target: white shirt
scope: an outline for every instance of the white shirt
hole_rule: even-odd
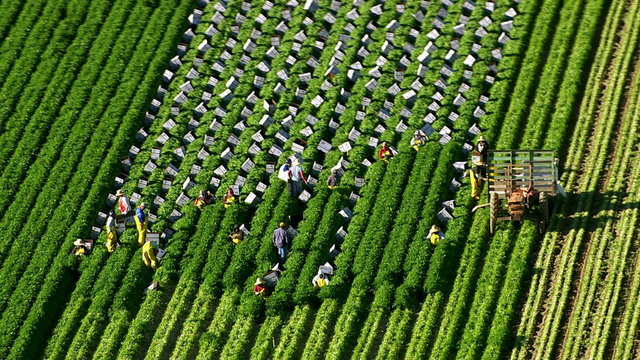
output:
[[[301,177],[300,173],[302,172],[302,168],[296,165],[290,168],[290,179],[296,182],[301,181]]]

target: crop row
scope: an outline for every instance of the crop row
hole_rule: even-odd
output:
[[[579,190],[581,192],[587,192],[576,205],[576,213],[586,213],[590,209],[597,186],[597,180],[603,171],[608,147],[607,138],[611,135],[615,120],[615,107],[621,100],[623,79],[614,77],[611,81],[613,86],[606,89],[604,96],[608,100],[607,104],[612,104],[612,107],[607,106],[601,118],[601,122],[596,125],[596,131],[600,131],[601,138],[597,139],[596,143],[592,144],[592,152],[587,163],[587,170],[591,175],[587,178],[582,179]],[[576,260],[574,255],[577,247],[580,247],[585,234],[583,230],[574,230],[581,228],[579,224],[584,224],[587,217],[574,219],[571,230],[567,236],[565,246],[560,255],[560,276],[566,266],[571,266]],[[551,291],[550,306],[551,314],[563,313],[569,289],[566,281],[556,281]],[[633,47],[626,44],[635,44],[630,40],[637,34],[630,34],[623,38],[623,43],[620,54],[613,61],[613,68],[622,71],[629,66],[629,55]],[[545,323],[541,335],[533,346],[538,347],[541,342],[546,345],[555,343],[555,335],[551,333],[552,329],[557,330],[560,316],[556,316],[553,320]],[[571,279],[571,274],[566,274],[567,281]],[[549,345],[549,351],[553,351],[553,345]]]
[[[13,66],[11,72],[2,74],[6,78],[0,91],[0,118],[7,119],[4,125],[7,131],[0,135],[0,164],[5,171],[22,164],[15,160],[9,161],[20,146],[28,143],[37,145],[41,143],[55,117],[43,119],[33,117],[34,112],[42,102],[45,89],[49,89],[49,101],[59,100],[66,92],[64,88],[58,95],[51,98],[51,78],[60,65],[60,54],[64,53],[75,36],[80,25],[84,22],[88,11],[91,7],[86,2],[80,1],[65,2],[61,1],[53,1],[48,3],[49,13],[45,7],[44,13],[48,15],[41,18],[34,26],[24,46],[29,51],[23,51]],[[49,42],[42,41],[39,34],[53,32]],[[23,153],[24,161],[28,164],[31,158],[29,153]],[[69,84],[73,79],[73,72],[69,76]],[[65,16],[65,11],[69,11],[69,16]]]
[[[434,204],[438,204],[444,200],[445,200],[446,193],[444,190],[448,191],[448,187],[446,185],[449,180],[452,159],[458,156],[452,151],[457,146],[462,145],[456,141],[452,141],[447,145],[437,161],[438,166],[433,177],[431,179],[431,189],[441,189],[437,191],[430,190],[425,204],[430,207]],[[373,304],[383,308],[389,305],[383,305],[389,303],[391,293],[385,290],[385,286],[379,288],[380,292],[374,301],[381,301],[377,304]],[[371,273],[375,275],[375,271],[370,270],[368,271],[364,271],[357,275],[354,284],[354,288],[361,284],[357,283],[359,278],[365,284],[367,281],[367,276],[372,276]],[[457,127],[459,126],[461,130],[466,130],[467,126],[470,125],[470,116],[465,118],[461,116],[456,122]],[[353,311],[364,303],[358,303],[350,296],[345,307],[349,309],[345,312]],[[411,202],[405,199],[402,203],[400,210],[401,212],[405,211],[408,213],[415,211]],[[479,65],[475,72],[474,70],[474,77],[471,81],[472,84],[477,84],[478,79],[484,80],[484,74]],[[452,90],[455,90],[457,82],[461,81],[462,76],[459,72],[457,78],[455,74],[447,80]],[[339,338],[348,338],[343,334],[338,332],[345,331],[339,327],[342,326],[346,326],[348,330],[353,324],[350,325],[346,324],[341,324],[339,319],[336,328],[336,332]],[[472,41],[470,35],[465,42],[465,36],[464,35],[461,41],[461,47],[464,49],[466,45],[470,49]],[[479,97],[480,92],[474,93],[473,87],[465,93],[465,97],[469,96],[468,99],[474,99],[474,95]],[[393,263],[386,263],[383,261],[381,265],[382,266],[378,273],[379,274],[385,274],[383,268],[388,267],[393,270]],[[437,212],[438,208],[434,208],[428,215],[429,219],[433,219],[436,212]],[[461,61],[454,64],[454,69],[458,69],[462,70],[462,66]],[[446,104],[453,99],[445,97],[442,104]],[[450,92],[448,87],[447,92],[452,98],[456,91]],[[392,253],[394,249],[391,244],[386,247]],[[421,242],[424,248],[424,237],[417,240]],[[477,11],[475,19],[479,19],[480,11]],[[472,105],[474,101],[469,101],[468,107]],[[465,113],[461,108],[460,112]],[[443,111],[443,115],[448,113]],[[406,193],[412,193],[410,190]],[[451,7],[450,11],[454,11]],[[377,251],[373,251],[374,255]],[[380,281],[384,281],[382,277]],[[472,14],[472,19],[475,18]],[[382,250],[377,252],[382,253]],[[421,167],[419,164],[417,168]],[[424,177],[424,174],[420,175]],[[375,319],[374,317],[369,319]]]
[[[9,36],[2,44],[0,67],[0,74],[2,89],[10,90],[5,84],[10,78],[23,81],[28,80],[29,73],[37,63],[40,52],[48,46],[51,39],[47,37],[46,41],[36,41],[36,39],[40,40],[43,33],[50,32],[56,22],[60,20],[65,3],[61,2],[50,2],[44,3],[36,1],[29,1],[25,4],[30,11],[23,11],[9,32]],[[6,117],[2,117],[2,124],[3,130],[9,130],[5,123]],[[42,16],[42,14],[49,14],[49,18]],[[37,51],[23,51],[24,49],[35,50]]]
[[[15,19],[19,17],[23,8],[24,2],[20,1],[15,1],[4,5],[0,11],[0,44],[9,37],[7,35],[10,30],[14,28],[15,23]],[[36,9],[30,8],[26,8],[30,10],[23,13],[29,16],[37,16],[38,12]]]
[[[69,183],[70,188],[80,189],[83,184],[99,184],[90,190],[77,194],[85,200],[77,212],[72,213],[73,206],[65,203],[77,204],[71,193],[64,197],[61,205],[51,218],[54,229],[50,229],[39,243],[59,250],[46,275],[37,276],[32,278],[28,269],[21,281],[32,289],[15,292],[7,308],[11,310],[12,327],[22,322],[19,338],[26,342],[34,341],[33,333],[39,331],[41,326],[51,329],[51,322],[43,323],[43,318],[60,313],[71,290],[68,286],[72,275],[69,271],[69,255],[72,239],[86,231],[86,224],[92,221],[94,209],[102,203],[107,189],[118,170],[118,166],[100,167],[101,163],[119,164],[120,154],[125,150],[132,132],[148,100],[148,92],[138,89],[149,89],[156,80],[155,75],[166,59],[166,54],[175,39],[156,30],[168,26],[164,21],[167,17],[159,16],[148,23],[148,27],[142,36],[145,46],[139,47],[137,52],[128,57],[128,69],[113,78],[120,80],[121,86],[104,116],[120,125],[120,127],[105,122],[106,130],[95,133],[92,144],[105,143],[112,139],[110,148],[107,153],[91,144],[85,149],[83,160],[79,167],[84,172],[76,173]],[[176,30],[178,16],[185,10],[184,5],[176,12],[175,6],[158,8],[168,14],[168,7],[176,14],[168,28]],[[156,49],[158,55],[152,62],[149,54],[153,54],[152,49]],[[9,329],[4,318],[2,329]],[[139,68],[148,68],[147,72],[141,74]],[[97,173],[92,173],[91,168],[100,168]],[[117,129],[117,133],[111,133],[108,129]],[[38,337],[37,341],[43,341],[46,337]],[[17,293],[22,297],[19,302]],[[60,239],[64,239],[64,243],[60,244]],[[45,254],[54,254],[53,250]],[[41,253],[39,257],[47,258]],[[6,318],[10,312],[5,312]],[[27,316],[23,323],[23,316]]]
[[[14,195],[20,187],[22,176],[32,162],[30,156],[35,154],[41,145],[39,140],[48,134],[48,126],[54,123],[55,115],[42,110],[51,104],[53,109],[57,109],[55,101],[64,99],[65,91],[74,80],[74,75],[82,64],[91,41],[95,36],[95,26],[100,25],[90,20],[82,24],[89,8],[93,9],[89,15],[98,19],[108,11],[109,6],[98,6],[90,7],[80,1],[78,5],[84,9],[78,13],[76,17],[69,19],[70,26],[60,26],[54,33],[54,43],[40,58],[37,50],[29,52],[30,56],[43,61],[32,76],[32,83],[28,89],[34,88],[41,91],[51,85],[47,94],[47,102],[41,103],[42,95],[35,93],[25,97],[27,103],[22,105],[15,111],[11,107],[2,118],[12,117],[20,120],[6,124],[8,131],[0,136],[5,151],[0,161],[3,165],[0,192],[3,196],[0,206],[0,213],[5,215],[9,206],[15,200]],[[0,260],[4,261],[7,255],[8,247],[17,235],[17,230],[12,232],[3,232],[1,241],[0,254]],[[94,33],[79,35],[79,40],[70,45],[67,38],[72,38],[81,24],[83,29],[89,28]],[[7,85],[14,94],[21,94],[14,89],[24,86],[20,84]],[[24,203],[29,205],[36,201],[32,195],[24,198]],[[23,137],[21,133],[25,128],[29,127],[29,134],[33,134],[33,138],[29,136]],[[11,106],[17,103],[16,99],[10,99],[9,95],[0,95],[8,99]],[[17,228],[24,223],[24,214],[18,223],[12,225]],[[68,47],[70,51],[65,52],[63,59],[59,58],[61,52]],[[62,128],[71,128],[68,123]],[[18,135],[11,136],[12,132]],[[13,150],[18,151],[14,155]]]
[[[136,354],[143,350],[145,344],[135,339],[149,339],[146,335],[149,331],[149,325],[154,323],[154,317],[158,315],[154,310],[160,306],[163,298],[162,294],[156,293],[149,296],[142,311],[135,309],[127,313],[122,320],[110,322],[106,331],[116,331],[120,336],[113,338],[104,338],[100,345],[101,349],[114,349],[126,335],[127,340],[122,348],[119,356],[141,356]],[[175,274],[181,265],[180,260],[182,253],[186,247],[191,229],[195,229],[195,223],[198,219],[196,210],[190,207],[181,209],[184,213],[181,219],[175,222],[173,226],[177,232],[168,244],[167,248],[171,255],[163,264],[162,271],[155,274],[153,281],[162,281],[166,284],[169,279],[167,275]],[[186,178],[191,167],[197,160],[195,156],[202,144],[199,140],[187,146],[186,153],[180,165],[180,171],[174,182],[176,184],[168,192],[166,202],[159,208],[156,227],[162,228],[167,225],[167,218],[173,208],[172,204],[182,190],[180,185]],[[228,233],[234,222],[238,221],[244,205],[240,205],[226,216],[224,221],[212,221],[209,216],[220,217],[222,213],[222,205],[217,204],[206,210],[200,220],[205,223],[210,224],[209,227],[198,227],[199,232],[195,236],[209,238],[209,232],[205,236],[205,231],[217,232],[218,225]],[[213,174],[212,169],[221,161],[214,156],[209,156],[204,162],[202,171],[194,178],[197,184],[210,179]],[[149,179],[150,185],[143,190],[143,196],[152,196],[160,191],[162,174],[154,172]],[[156,161],[159,167],[170,164],[171,151],[167,151],[167,156],[161,157]],[[213,144],[209,149],[213,155],[222,153],[224,143]],[[223,122],[225,127],[231,129],[233,116],[228,116]],[[162,132],[161,123],[156,121],[156,134]],[[215,135],[222,135],[224,130],[220,129]],[[230,167],[231,174],[237,171]],[[170,141],[164,146],[171,146]],[[196,244],[203,243],[196,240]],[[211,229],[210,225],[217,226]],[[216,236],[217,241],[221,236]],[[144,160],[136,162],[144,163]],[[165,290],[170,291],[170,287]]]
[[[622,218],[620,224],[625,224],[626,220],[622,214],[618,214],[618,208],[622,207],[623,197],[617,194],[626,190],[625,182],[626,177],[615,176],[608,182],[605,189],[607,196],[606,201],[594,215],[602,220],[592,236],[582,274],[580,290],[570,318],[568,335],[565,344],[572,350],[563,352],[563,357],[574,356],[579,353],[584,344],[582,332],[587,325],[595,329],[589,342],[589,353],[597,353],[592,349],[607,341],[602,341],[602,322],[606,321],[610,323],[612,316],[606,316],[601,313],[611,306],[615,307],[619,292],[614,293],[613,284],[622,280],[619,276],[624,272],[619,267],[625,263],[626,255],[629,250],[624,228],[620,228],[615,232],[621,235],[612,240],[614,223],[618,218]],[[610,163],[610,174],[624,173],[632,170],[630,149],[635,146],[633,141],[628,141],[629,135],[637,131],[637,111],[635,105],[630,105],[629,110],[625,113],[617,136],[620,140]],[[602,280],[600,270],[605,259],[605,250],[610,260],[606,278]],[[587,318],[586,314],[594,315],[589,311],[596,296],[607,301],[598,300],[598,315]],[[638,90],[638,80],[634,79],[629,99],[637,98]]]
[[[490,247],[481,277],[478,282],[477,289],[460,345],[460,353],[457,355],[463,357],[468,356],[472,357],[476,356],[484,344],[482,340],[487,332],[495,306],[499,298],[497,289],[502,286],[503,276],[509,268],[503,268],[505,263],[504,256],[509,253],[514,245],[513,237],[517,239],[516,244],[521,241],[526,243],[523,247],[528,248],[535,238],[535,227],[531,224],[526,224],[518,237],[509,234],[510,227],[506,233],[499,233],[493,240],[506,237],[507,241],[493,241]],[[580,11],[578,6],[569,6],[570,11],[561,11],[561,17],[568,16],[561,22],[569,25],[556,34],[552,48],[559,46],[553,53],[565,51],[571,43],[565,40],[561,31],[570,32],[579,26],[571,23],[578,20],[571,11]],[[522,142],[522,146],[530,148],[536,148],[536,144],[541,142],[540,133],[549,122],[538,124],[538,129],[534,132],[525,132]],[[549,68],[552,73],[557,66],[558,58],[554,56],[545,65],[545,73]],[[550,99],[545,100],[543,96],[538,96],[535,100],[544,103]],[[547,80],[545,86],[554,86],[552,80]],[[535,101],[531,109],[537,108]],[[556,44],[556,38],[560,40]],[[526,253],[525,258],[521,261],[526,261]],[[508,284],[504,286],[512,286]]]
[[[463,189],[457,194],[455,218],[449,222],[449,229],[447,233],[447,247],[438,246],[435,250],[434,258],[428,268],[425,290],[428,294],[414,327],[412,339],[407,350],[407,356],[418,357],[425,357],[429,355],[436,339],[436,333],[441,321],[440,313],[444,307],[445,298],[441,291],[445,290],[454,279],[449,280],[442,275],[448,273],[446,269],[455,268],[456,259],[451,257],[463,243],[456,242],[456,239],[462,239],[467,231],[468,214],[470,206],[467,190]],[[533,21],[532,11],[540,4],[530,2],[522,5],[526,7],[522,9],[524,20],[513,30],[514,40],[508,43],[504,49],[505,56],[500,63],[497,69],[503,73],[502,80],[497,82],[491,90],[491,98],[495,98],[497,102],[490,102],[487,106],[488,116],[481,119],[481,125],[483,129],[489,129],[483,133],[490,141],[495,137],[498,126],[498,120],[504,113],[506,109],[506,101],[509,97],[504,95],[510,92],[515,80],[515,75],[519,67],[520,55],[523,46],[527,44],[527,39],[524,35],[531,26]],[[415,294],[416,280],[421,278],[427,267],[426,261],[430,258],[422,255],[409,273],[403,285],[398,289],[396,302],[400,301],[407,307],[411,294]],[[487,220],[480,211],[480,219],[476,226],[485,227]],[[474,245],[465,247],[470,250],[475,247],[479,251],[478,242],[469,240],[469,244]],[[466,268],[470,266],[465,259],[459,262]],[[479,230],[472,228],[469,234],[476,234]],[[470,255],[462,255],[463,259]],[[442,337],[446,340],[452,337]],[[441,328],[448,329],[446,326]]]
[[[597,102],[601,97],[600,85],[603,81],[608,62],[614,50],[614,37],[612,33],[619,27],[618,23],[622,19],[621,12],[623,8],[622,3],[617,3],[607,18],[607,23],[604,28],[603,37],[604,41],[597,52],[587,85],[592,91],[587,92],[582,102],[579,118],[565,163],[566,170],[562,177],[569,188],[573,187],[577,174],[576,170],[583,158],[586,146],[587,135],[585,135],[592,127],[592,122],[587,120],[594,117]],[[535,266],[544,269],[542,273],[533,275],[531,289],[538,288],[539,284],[546,283],[549,274],[552,249],[558,241],[558,233],[551,233],[545,237]],[[539,306],[544,291],[536,291],[534,296],[530,296],[526,305],[523,320],[520,325],[519,334],[531,332],[534,317],[529,313]],[[498,333],[501,339],[507,336],[505,329],[501,328]],[[512,306],[506,316],[511,316],[515,313]],[[552,223],[550,228],[557,226]]]
[[[98,124],[99,114],[84,121],[77,113],[86,103],[87,95],[99,73],[99,69],[103,64],[109,54],[110,47],[117,38],[110,32],[115,30],[107,26],[103,36],[98,40],[103,47],[94,47],[85,66],[86,71],[80,73],[73,89],[69,93],[70,99],[61,110],[59,118],[48,136],[49,141],[42,145],[41,154],[34,163],[24,158],[21,166],[29,166],[29,175],[24,179],[17,181],[22,183],[16,196],[26,201],[14,202],[10,193],[17,190],[13,180],[6,179],[0,192],[6,195],[2,206],[8,207],[8,211],[0,223],[2,234],[2,248],[0,252],[3,256],[5,267],[2,271],[13,271],[20,272],[29,262],[29,255],[17,249],[24,245],[25,233],[32,239],[39,237],[46,228],[43,219],[57,208],[61,199],[66,194],[68,181],[75,172],[77,163],[90,140],[92,132]],[[85,56],[92,41],[96,38],[108,6],[95,6],[89,15],[90,20],[79,28],[89,35],[78,37],[61,62],[73,65],[67,71],[76,72],[81,64],[85,63]],[[56,76],[54,83],[60,90],[66,86],[60,83],[68,81],[69,73],[61,70]],[[40,108],[36,113],[36,117],[54,117],[54,114]],[[121,21],[122,13],[114,13],[113,19],[109,23]],[[14,287],[8,283],[4,288],[10,291]],[[68,136],[74,136],[74,142],[66,141]],[[101,96],[109,96],[109,92],[103,92]],[[45,197],[39,197],[43,192],[49,195]],[[13,172],[7,168],[5,174]],[[119,47],[113,51],[122,51]],[[103,144],[102,148],[107,148],[107,144]],[[21,152],[15,156],[22,156]],[[23,245],[18,246],[21,241]]]
[[[223,239],[226,237],[226,232],[225,232],[223,237],[222,232],[221,230],[221,234],[219,238],[222,240]],[[226,240],[219,242],[221,243],[225,243],[228,247],[228,244],[226,244]],[[214,276],[210,277],[210,278],[215,280],[217,277]],[[218,262],[207,262],[210,264],[215,264]],[[207,270],[206,273],[209,273]],[[213,251],[212,253],[214,253]],[[220,267],[219,265],[218,267]],[[209,277],[208,278],[209,280]]]

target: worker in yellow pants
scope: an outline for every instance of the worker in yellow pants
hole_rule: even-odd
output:
[[[472,161],[473,167],[469,170],[469,174],[471,181],[472,189],[471,193],[471,197],[475,200],[479,200],[483,188],[484,182],[486,178],[486,164],[483,159],[483,155],[479,152],[475,151],[472,154]]]
[[[108,215],[106,223],[105,228],[107,232],[107,241],[105,245],[109,253],[114,252],[117,245],[117,234],[115,217],[115,213],[112,209]]]
[[[142,258],[145,265],[155,270],[157,267],[157,260],[156,255],[159,247],[156,241],[151,241],[144,244],[142,248]]]
[[[477,167],[473,167],[469,172],[472,187],[471,192],[471,197],[475,200],[480,200],[480,195],[482,191],[484,183],[481,173]]]
[[[148,220],[144,211],[146,204],[141,202],[141,205],[136,208],[136,213],[134,218],[138,232],[138,245],[141,246],[145,245]]]

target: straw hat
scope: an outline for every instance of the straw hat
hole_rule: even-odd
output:
[[[262,285],[263,283],[262,279],[261,278],[257,278],[255,283],[254,286],[258,285]]]
[[[75,241],[74,240],[74,245],[77,246],[83,246],[84,244],[83,240],[79,238]]]
[[[116,196],[120,197],[125,195],[123,191],[124,190],[118,189],[116,192]]]
[[[480,135],[478,139],[478,142],[486,142],[485,138],[483,137],[485,136]]]
[[[433,232],[437,232],[441,230],[439,227],[434,224],[433,226],[432,224],[431,231]]]

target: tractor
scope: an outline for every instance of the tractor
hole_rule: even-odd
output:
[[[490,206],[490,233],[494,234],[497,221],[521,221],[536,208],[539,212],[538,221],[540,233],[544,233],[549,222],[551,201],[558,191],[557,185],[558,179],[557,167],[558,159],[554,157],[553,151],[549,150],[488,150],[487,157],[487,175],[489,203],[476,206],[474,210],[481,207]],[[508,216],[502,216],[501,204],[504,199],[508,212]]]

